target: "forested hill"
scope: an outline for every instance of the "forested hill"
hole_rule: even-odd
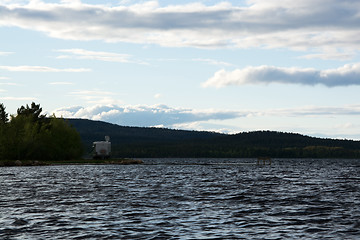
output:
[[[245,132],[232,135],[201,131],[191,131],[156,128],[126,127],[99,121],[86,120],[82,119],[68,119],[69,123],[76,128],[80,135],[87,152],[90,152],[92,142],[104,140],[104,136],[110,135],[112,144],[112,155],[115,157],[224,157],[228,158],[237,157],[257,157],[261,156],[278,157],[315,158],[360,158],[360,141],[330,139],[316,138],[299,134],[268,131]]]
[[[156,143],[177,142],[212,139],[220,136],[224,136],[224,134],[202,131],[189,131],[160,128],[130,127],[122,126],[101,121],[97,121],[82,119],[67,119],[72,126],[80,133],[83,143],[90,146],[95,141],[103,141],[106,135],[110,136],[113,145],[124,144],[141,144]]]

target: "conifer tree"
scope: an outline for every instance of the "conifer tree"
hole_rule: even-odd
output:
[[[9,118],[8,120],[8,113],[6,113],[5,109],[6,109],[4,105],[3,104],[2,102],[0,105],[0,124],[4,124],[8,122]]]
[[[36,104],[33,102],[30,107],[27,104],[26,107],[22,106],[17,110],[17,116],[11,116],[11,120],[9,122],[5,111],[5,107],[1,103],[0,108],[1,121],[0,124],[0,159],[11,160],[40,160],[44,161],[51,160],[65,160],[81,158],[83,149],[80,136],[75,128],[71,127],[64,119],[54,117],[56,116],[48,117],[41,114],[42,110],[40,104]]]

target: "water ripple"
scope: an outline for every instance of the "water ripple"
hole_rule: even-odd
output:
[[[356,239],[360,232],[360,160],[338,160],[282,159],[274,160],[272,166],[259,166],[241,163],[252,161],[248,159],[144,159],[148,165],[124,166],[46,166],[40,167],[0,168],[0,239],[7,239],[312,239],[316,238],[347,239]]]

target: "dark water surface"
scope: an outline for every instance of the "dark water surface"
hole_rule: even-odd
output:
[[[245,162],[256,163],[255,159],[144,159],[145,163],[150,163],[154,165],[112,165],[16,167],[8,167],[0,168],[0,239],[328,239],[360,239],[360,160],[345,160],[275,159],[271,166],[259,166],[251,164],[239,164]],[[220,164],[230,162],[234,164]]]

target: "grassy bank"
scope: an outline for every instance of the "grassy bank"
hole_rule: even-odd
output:
[[[108,165],[112,164],[116,165],[116,164],[120,165],[137,164],[141,164],[144,162],[141,160],[135,159],[121,158],[119,159],[80,159],[76,160],[56,161],[48,161],[26,160],[0,160],[0,167],[13,166],[36,166],[57,165]]]

